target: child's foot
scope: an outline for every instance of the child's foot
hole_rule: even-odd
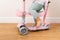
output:
[[[41,26],[41,20],[38,16],[38,18],[36,18],[36,26],[37,28]]]

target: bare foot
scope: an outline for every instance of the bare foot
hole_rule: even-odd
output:
[[[36,18],[36,24],[37,28],[41,26],[41,20],[38,16],[38,18]]]

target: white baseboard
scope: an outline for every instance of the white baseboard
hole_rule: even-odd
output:
[[[0,23],[17,23],[21,21],[20,19],[22,18],[16,17],[0,17]]]
[[[0,17],[0,23],[18,23],[23,21],[21,17]],[[26,22],[30,22],[30,23],[34,22],[32,17],[26,17],[28,18],[24,20],[26,20]],[[31,20],[32,20],[32,21],[31,22]]]
[[[17,23],[22,21],[22,18],[16,17],[0,17],[0,23]],[[60,23],[60,17],[47,17],[47,19],[46,20],[51,23]],[[28,22],[34,22],[33,19],[34,18],[30,19],[32,17],[28,17],[30,18],[25,20]]]
[[[47,20],[45,20],[51,23],[60,23],[60,17],[47,17]]]

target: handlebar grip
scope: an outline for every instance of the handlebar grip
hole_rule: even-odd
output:
[[[52,2],[50,1],[48,1],[48,4]]]
[[[22,0],[24,1],[26,0]]]

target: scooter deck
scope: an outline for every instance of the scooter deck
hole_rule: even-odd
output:
[[[36,26],[31,26],[29,27],[25,26],[27,29],[32,31],[35,30],[42,30],[49,29],[49,23],[45,23],[45,24],[40,26],[40,27],[37,28]],[[17,26],[19,28],[22,26],[20,25],[25,25],[21,23],[20,22]]]

